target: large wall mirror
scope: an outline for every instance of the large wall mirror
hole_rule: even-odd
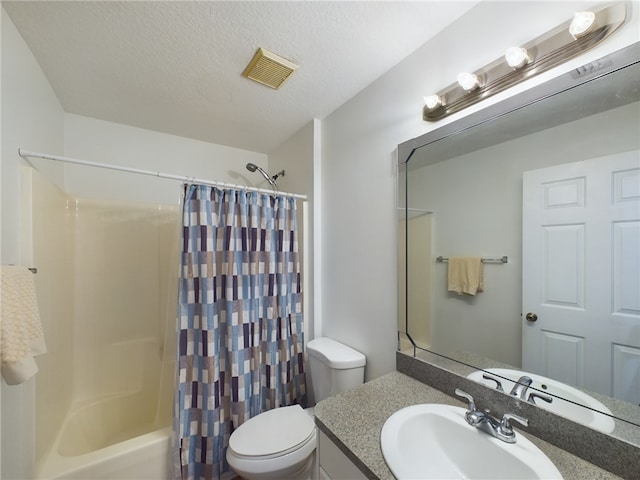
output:
[[[478,379],[495,389],[499,380],[508,394],[512,371],[534,378],[531,389],[540,393],[531,400],[542,408],[567,400],[573,409],[599,410],[628,424],[640,445],[640,330],[640,48],[638,42],[599,61],[556,78],[399,146],[400,182],[399,192],[403,213],[400,223],[400,350],[414,356],[419,351],[432,352],[488,373],[494,379]],[[459,295],[448,289],[448,260],[454,257],[483,257],[483,292]],[[609,434],[614,427],[601,429]],[[549,405],[543,397],[553,398]]]

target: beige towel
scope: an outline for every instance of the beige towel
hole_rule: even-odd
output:
[[[448,261],[448,291],[455,292],[459,295],[465,294],[474,295],[478,292],[483,291],[483,265],[481,257],[451,257]]]
[[[40,319],[36,296],[34,274],[25,267],[9,266],[1,266],[0,299],[1,303],[0,332],[0,353],[2,377],[8,385],[15,385],[25,382],[37,372],[38,368],[33,357],[46,352],[46,347]]]

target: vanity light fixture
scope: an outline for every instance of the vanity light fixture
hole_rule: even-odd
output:
[[[512,47],[506,50],[505,56],[505,60],[510,67],[514,69],[518,69],[523,67],[531,61],[527,49],[520,47]]]
[[[437,95],[430,95],[425,97],[424,96],[425,107],[430,110],[434,110],[442,106],[443,105],[441,97]]]
[[[576,13],[572,20],[567,21],[521,46],[509,48],[504,56],[475,71],[458,75],[457,81],[440,91],[425,98],[425,104],[423,108],[423,120],[428,121],[435,121],[450,115],[567,61],[594,47],[616,31],[626,21],[626,7],[624,1],[589,11]]]
[[[474,90],[480,87],[480,80],[478,76],[474,74],[464,72],[457,75],[457,81],[459,85],[464,91],[469,92]]]
[[[569,32],[572,36],[576,40],[588,34],[594,30],[596,26],[596,16],[594,12],[587,11],[585,12],[579,12],[575,13],[574,17],[571,23],[569,28]]]

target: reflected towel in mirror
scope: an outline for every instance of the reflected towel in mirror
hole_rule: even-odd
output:
[[[482,292],[484,287],[483,274],[483,265],[481,257],[450,257],[448,263],[448,291],[454,292],[460,295],[466,294],[474,296],[477,292]]]

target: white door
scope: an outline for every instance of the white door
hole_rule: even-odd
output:
[[[640,403],[640,151],[625,153],[527,172],[523,176],[523,369],[557,379],[568,384],[619,398],[636,404]]]

